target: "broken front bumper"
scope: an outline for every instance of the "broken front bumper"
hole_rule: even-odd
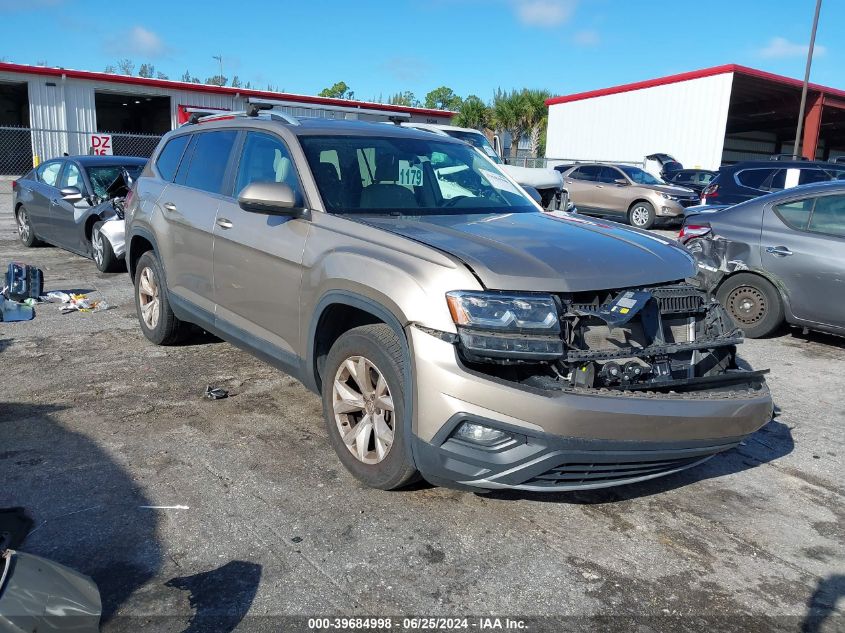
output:
[[[433,483],[476,489],[511,487],[545,491],[601,487],[641,481],[693,466],[713,455],[730,448],[771,420],[773,402],[764,381],[758,376],[749,376],[749,385],[730,385],[685,393],[630,392],[604,389],[586,390],[563,388],[556,390],[535,389],[468,370],[458,359],[454,345],[411,326],[407,330],[412,349],[415,381],[414,456],[421,473]],[[457,427],[466,420],[508,432],[514,440],[492,448],[473,445],[451,436]]]

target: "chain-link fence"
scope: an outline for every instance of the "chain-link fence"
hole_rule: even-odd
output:
[[[64,155],[85,155],[95,153],[93,136],[110,135],[109,146],[112,155],[150,157],[162,136],[156,135],[103,132],[75,132],[60,130],[25,128],[0,126],[0,175],[16,176],[25,174],[37,163]]]
[[[571,158],[554,158],[540,157],[536,158],[528,157],[517,157],[514,161],[506,156],[506,163],[521,167],[538,168],[553,167],[557,165],[567,164],[598,163],[606,163],[637,166],[642,168],[646,166],[644,160],[635,161],[629,160],[614,160],[610,159],[604,160]]]

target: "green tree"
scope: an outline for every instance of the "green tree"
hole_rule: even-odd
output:
[[[461,97],[455,94],[451,88],[445,86],[441,86],[433,90],[426,94],[424,103],[426,108],[445,110],[457,110],[460,106],[462,101]]]
[[[344,81],[334,83],[331,87],[323,89],[318,95],[322,97],[342,99],[354,99],[354,93]]]
[[[155,70],[154,65],[146,63],[142,63],[139,69],[138,74],[139,77],[147,78],[151,78],[155,75]]]
[[[105,73],[112,74],[116,74],[116,67],[110,64],[105,67],[103,72]]]
[[[184,74],[181,76],[180,80],[183,82],[190,83],[192,79],[191,73],[187,69]]]
[[[412,91],[405,91],[400,93],[396,93],[389,98],[388,103],[393,105],[397,105],[409,107],[418,107],[420,104]]]
[[[134,75],[135,63],[131,59],[125,58],[118,62],[118,68],[121,74],[130,76]]]
[[[169,80],[169,76],[164,73],[160,71],[156,73],[156,78],[162,80]]]
[[[227,77],[218,74],[213,76],[206,79],[205,84],[210,85],[221,86],[225,86],[228,80]]]
[[[242,86],[241,82],[238,76],[236,74],[232,79],[231,83],[231,87],[237,88],[241,88]]]
[[[456,115],[452,121],[454,125],[461,127],[474,128],[482,131],[490,127],[492,115],[490,108],[476,95],[469,95],[463,101],[457,111]]]
[[[499,90],[494,97],[493,108],[493,115],[496,128],[508,132],[511,138],[510,155],[511,162],[515,162],[517,155],[519,142],[526,130],[525,124],[526,120],[524,100],[524,91],[516,91],[506,92]]]
[[[542,136],[547,125],[548,109],[545,102],[552,96],[548,90],[536,89],[524,89],[521,95],[523,124],[530,141],[530,152],[532,157],[537,158],[541,150],[541,145],[544,145]]]

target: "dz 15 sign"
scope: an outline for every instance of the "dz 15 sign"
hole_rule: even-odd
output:
[[[113,155],[112,140],[112,135],[108,134],[92,134],[90,146],[94,155]]]

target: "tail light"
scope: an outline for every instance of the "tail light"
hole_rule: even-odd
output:
[[[12,181],[12,190],[15,191],[18,187],[18,181],[16,180],[14,181]]]
[[[686,244],[691,239],[704,236],[712,232],[711,226],[707,223],[701,222],[699,223],[686,225],[682,226],[678,235],[678,239],[682,244]]]
[[[706,204],[710,199],[719,197],[718,191],[719,189],[719,184],[709,184],[703,191],[701,196],[701,200],[702,204]]]

